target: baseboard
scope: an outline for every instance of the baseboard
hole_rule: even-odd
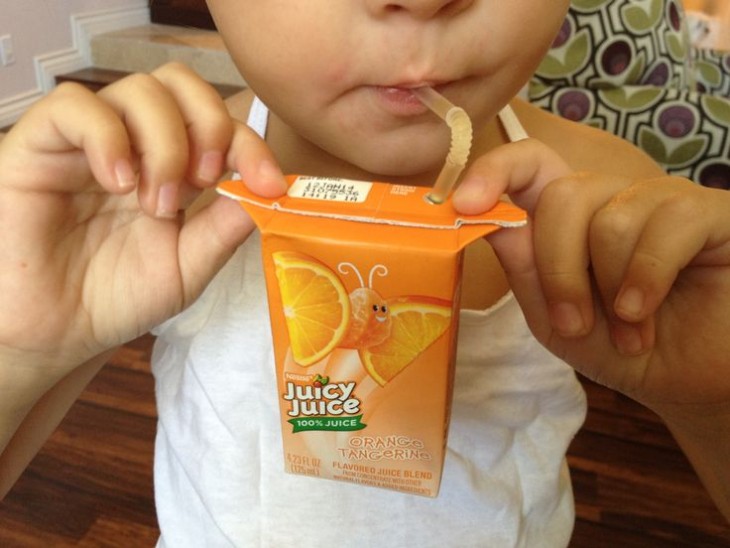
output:
[[[148,0],[139,0],[128,6],[71,15],[72,47],[37,56],[34,61],[37,88],[0,101],[0,128],[13,124],[31,104],[53,89],[57,75],[88,67],[92,65],[90,45],[92,37],[102,33],[148,24],[150,20]]]
[[[36,89],[0,100],[0,128],[6,128],[16,122],[31,105],[43,96],[43,92],[39,89]]]

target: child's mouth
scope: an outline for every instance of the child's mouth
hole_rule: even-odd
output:
[[[389,113],[400,116],[413,116],[422,114],[428,111],[427,107],[414,95],[412,91],[413,87],[387,86],[375,86],[374,89],[378,101]]]

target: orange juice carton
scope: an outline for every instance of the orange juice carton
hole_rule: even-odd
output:
[[[285,465],[288,472],[357,483],[436,497],[441,479],[449,421],[458,319],[463,248],[470,242],[503,226],[520,226],[526,222],[525,212],[503,202],[484,215],[458,216],[449,201],[437,206],[426,200],[427,188],[318,177],[288,176],[288,194],[271,200],[251,193],[242,181],[227,181],[218,185],[221,193],[240,201],[260,229],[275,356]]]

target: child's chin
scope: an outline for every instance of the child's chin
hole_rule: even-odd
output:
[[[425,161],[423,156],[412,158],[410,154],[394,158],[374,158],[369,162],[360,163],[360,167],[366,171],[375,175],[373,178],[380,181],[388,182],[392,181],[405,183],[420,186],[428,186],[433,184],[435,177],[443,165],[443,159],[438,159],[438,161]]]
[[[409,140],[405,142],[388,142],[388,139],[371,139],[361,141],[357,144],[350,143],[346,150],[344,146],[336,151],[332,151],[336,157],[368,173],[390,177],[408,177],[428,172],[440,170],[448,152],[448,141],[444,143],[444,147],[436,146],[432,143],[419,143],[415,140]]]

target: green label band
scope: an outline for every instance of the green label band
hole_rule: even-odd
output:
[[[308,431],[354,431],[363,429],[367,426],[362,421],[362,415],[357,416],[337,417],[325,416],[301,417],[288,420],[289,423],[293,425],[293,433]]]

